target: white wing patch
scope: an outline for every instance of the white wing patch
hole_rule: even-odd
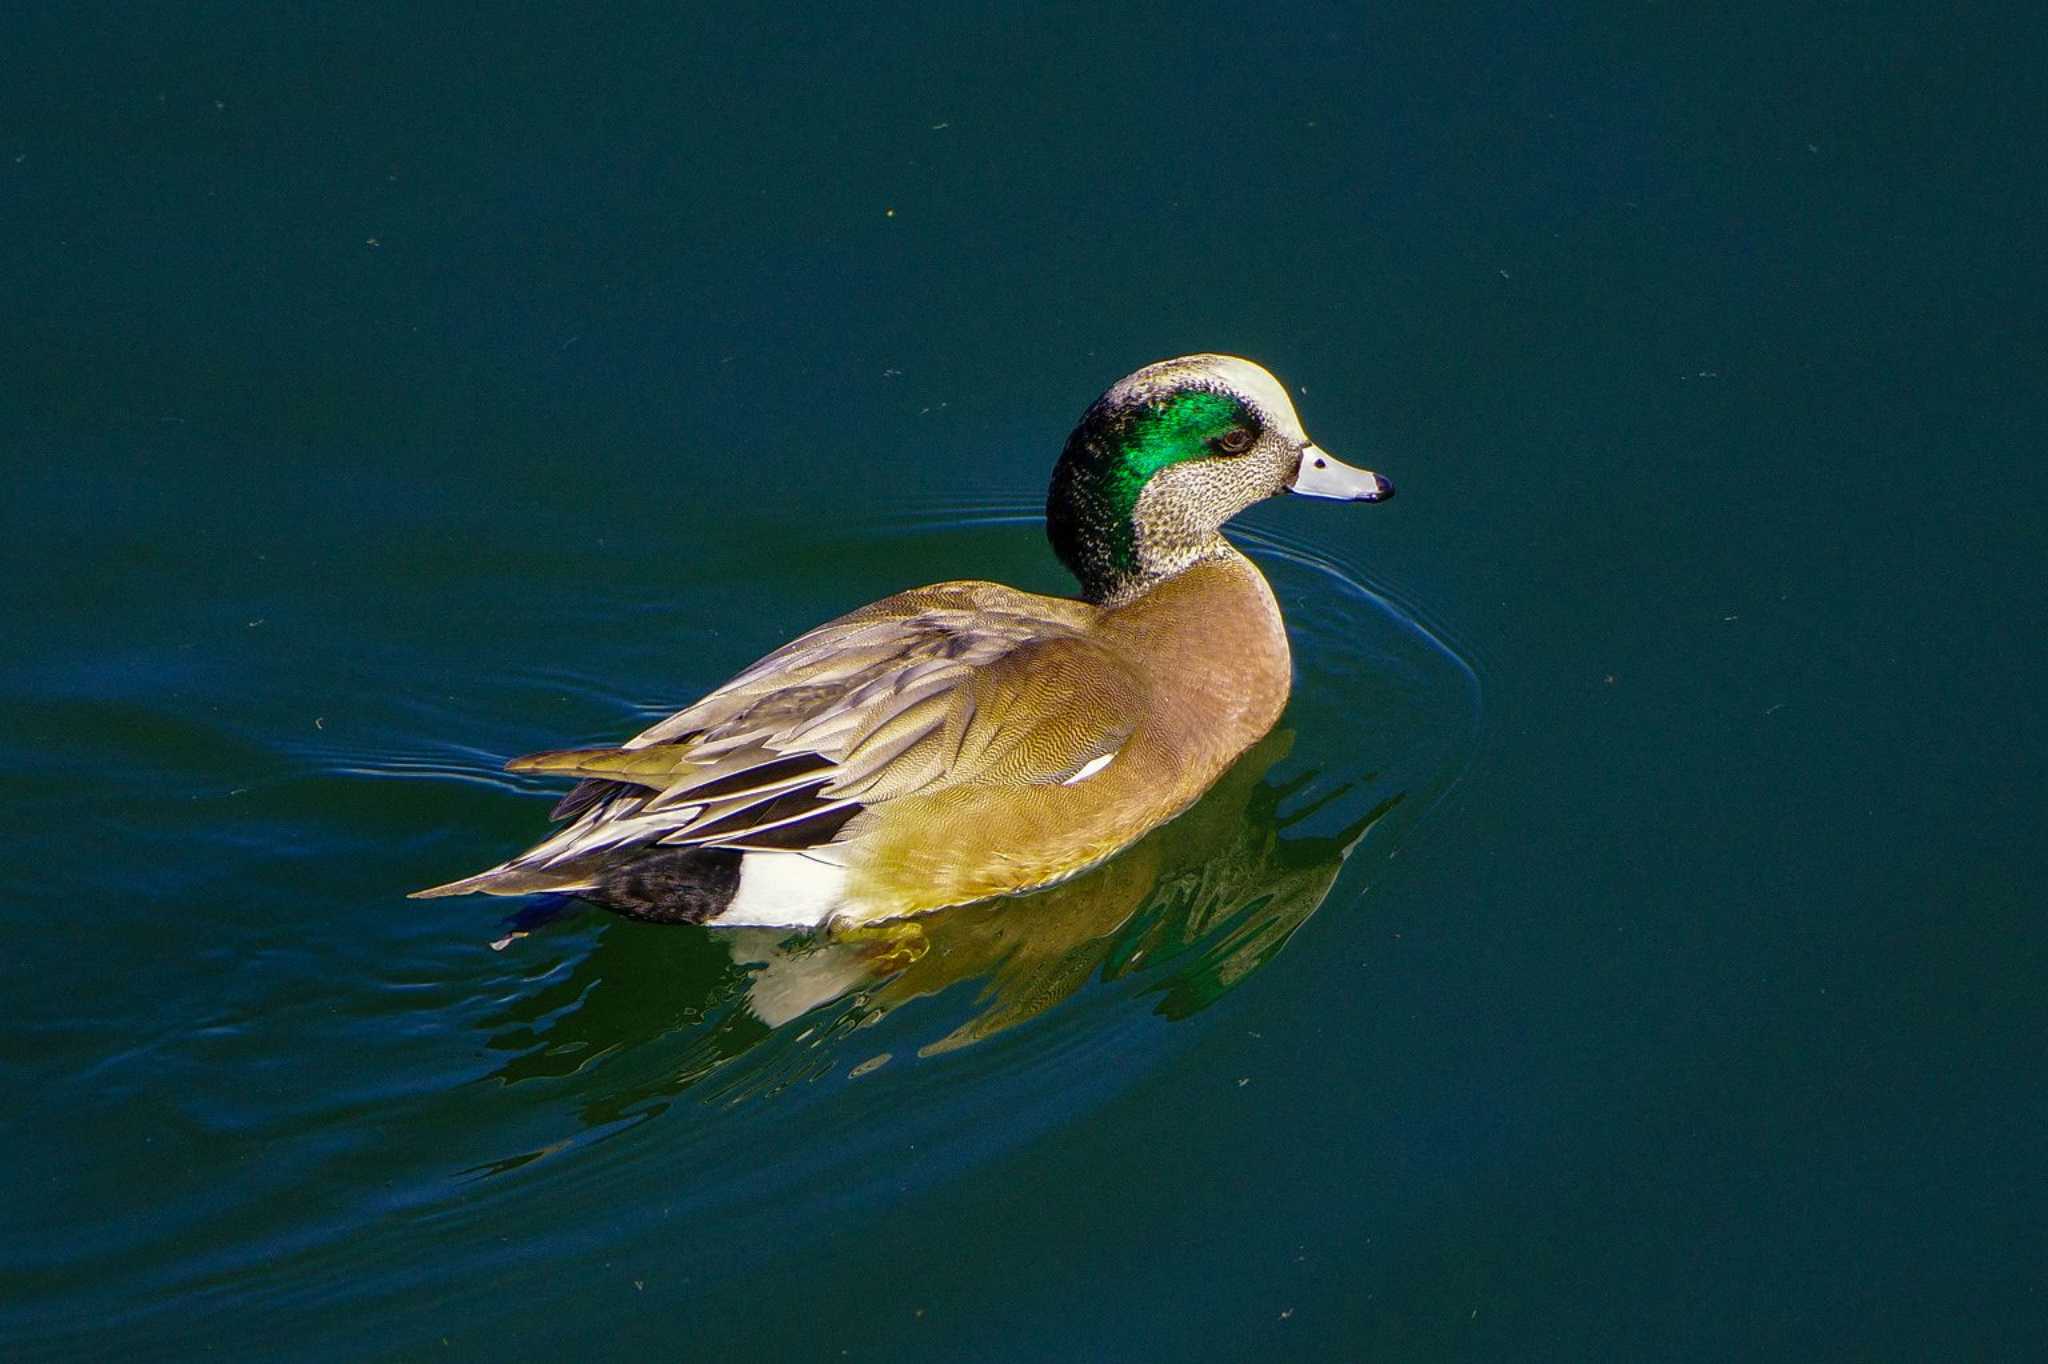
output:
[[[1118,749],[1091,759],[1080,767],[1074,774],[1060,781],[1059,785],[1066,786],[1075,785],[1095,775],[1108,766],[1117,755]]]

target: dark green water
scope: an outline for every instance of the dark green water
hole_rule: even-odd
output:
[[[2032,33],[1985,16],[1776,6],[1747,15],[1652,5],[1523,12],[1063,8],[992,13],[317,11],[229,4],[17,15],[0,131],[7,487],[0,621],[7,843],[0,1338],[11,1358],[2015,1358],[2043,1339],[2043,529],[2042,118]],[[498,771],[509,754],[621,737],[817,621],[901,586],[962,575],[1062,588],[1030,514],[1068,425],[1098,390],[1143,361],[1204,348],[1254,356],[1295,386],[1309,432],[1400,485],[1388,507],[1272,504],[1241,527],[1295,630],[1297,699],[1270,745],[1090,891],[951,916],[916,953],[831,951],[571,913],[496,952],[505,903],[400,898],[532,840],[551,788]]]

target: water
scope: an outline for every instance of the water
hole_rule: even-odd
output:
[[[0,1333],[12,1358],[696,1356],[718,1358],[2013,1356],[2040,1337],[2042,524],[2037,132],[2021,32],[1911,15],[1305,12],[1265,26],[1218,12],[854,16],[291,14],[233,6],[34,18],[0,142],[0,222],[13,246],[0,426],[10,458],[0,599],[0,753],[8,773]],[[1066,427],[1101,387],[1144,360],[1210,347],[1254,355],[1295,386],[1309,432],[1402,488],[1386,507],[1272,503],[1235,531],[1275,584],[1297,647],[1296,696],[1278,731],[1187,817],[1082,882],[862,944],[793,943],[481,901],[401,898],[529,843],[557,786],[501,771],[512,753],[617,740],[811,624],[906,585],[968,575],[1063,591],[1032,515]]]
[[[24,1332],[67,1344],[66,1323],[156,1334],[167,1318],[250,1322],[460,1296],[481,1266],[437,1248],[507,1223],[566,1229],[486,1252],[492,1296],[579,1253],[581,1210],[608,1190],[662,1190],[620,1205],[607,1238],[631,1246],[682,1222],[719,1229],[719,1275],[740,1274],[822,1215],[870,1212],[901,1191],[907,1150],[922,1181],[949,1179],[1091,1114],[1218,1025],[1209,1008],[1281,951],[1343,882],[1347,915],[1457,782],[1480,729],[1480,685],[1454,652],[1340,559],[1279,533],[1247,534],[1293,617],[1304,695],[1283,726],[1196,810],[1106,869],[1024,901],[939,915],[911,941],[855,945],[651,927],[573,911],[497,952],[498,904],[395,904],[401,891],[535,836],[546,802],[475,742],[557,724],[557,743],[625,732],[709,687],[747,660],[719,637],[724,585],[663,584],[663,556],[627,546],[604,557],[608,576],[651,583],[590,596],[573,574],[536,600],[493,601],[483,572],[452,572],[384,605],[377,644],[365,648],[358,603],[305,593],[160,609],[160,641],[110,669],[96,649],[44,659],[34,689],[73,753],[100,746],[97,773],[45,775],[45,816],[70,808],[119,832],[123,855],[72,867],[73,890],[136,955],[97,963],[126,983],[82,1017],[62,941],[44,938],[30,987],[38,1130],[55,1137],[45,1212],[71,1231],[53,1247],[65,1270],[35,1283],[41,1305]],[[772,620],[796,620],[828,590],[846,607],[884,591],[891,571],[933,581],[974,563],[1044,577],[1046,552],[1035,520],[1010,499],[965,512],[932,506],[804,537],[835,585],[773,575],[754,584],[753,608]],[[512,616],[564,620],[589,643],[552,665],[527,662]],[[479,617],[498,645],[435,640],[432,621]],[[118,814],[98,773],[119,770]]]

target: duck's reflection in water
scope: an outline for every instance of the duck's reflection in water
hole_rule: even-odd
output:
[[[1333,835],[1286,837],[1287,829],[1350,792],[1343,786],[1300,808],[1281,810],[1316,774],[1276,786],[1263,778],[1291,747],[1292,732],[1278,730],[1253,748],[1197,805],[1102,866],[1053,888],[865,928],[794,936],[783,930],[664,928],[621,922],[605,926],[590,953],[492,1019],[494,1048],[518,1052],[496,1074],[506,1082],[571,1075],[606,1057],[676,1033],[691,1035],[680,1056],[669,1051],[658,1075],[641,1075],[585,1105],[585,1120],[603,1123],[645,1112],[646,1103],[709,1081],[720,1098],[756,1094],[833,1070],[849,1036],[906,1007],[978,981],[969,1016],[917,1047],[920,1057],[965,1048],[1039,1016],[1071,997],[1089,981],[1140,977],[1159,1014],[1176,1019],[1197,1012],[1272,958],[1327,897],[1348,856],[1402,797],[1388,793]]]

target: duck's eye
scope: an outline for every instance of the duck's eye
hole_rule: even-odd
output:
[[[1254,440],[1254,434],[1247,428],[1240,427],[1229,430],[1217,437],[1215,444],[1223,452],[1229,454],[1240,454],[1250,448]]]

